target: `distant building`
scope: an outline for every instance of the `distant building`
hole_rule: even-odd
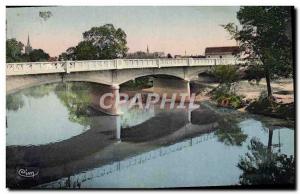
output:
[[[152,55],[156,58],[164,58],[165,57],[165,53],[163,52],[154,52],[149,54]]]
[[[205,57],[208,58],[231,58],[235,57],[235,55],[239,53],[239,47],[237,46],[227,46],[225,47],[207,47],[205,50]]]
[[[174,55],[174,58],[205,58],[205,56],[201,55],[190,55],[186,56],[185,54],[185,56],[179,55]]]
[[[29,34],[28,36],[27,45],[25,47],[25,54],[29,54],[32,50],[32,48],[30,43]]]

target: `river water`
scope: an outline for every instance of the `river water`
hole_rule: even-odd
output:
[[[208,103],[201,104],[200,108],[195,110],[181,109],[160,109],[158,104],[145,109],[122,107],[123,114],[119,116],[109,116],[90,106],[94,94],[91,90],[100,89],[96,84],[79,82],[50,84],[33,87],[7,96],[6,136],[7,166],[7,187],[12,188],[160,188],[226,186],[236,185],[294,184],[294,129],[283,124],[280,120],[246,114],[228,113],[220,108],[215,108]],[[24,176],[19,169],[28,172],[33,172],[34,176]]]

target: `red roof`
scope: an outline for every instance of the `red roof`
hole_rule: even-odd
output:
[[[208,47],[205,49],[205,53],[206,55],[209,54],[226,53],[230,53],[235,54],[239,52],[239,47],[237,46],[228,46],[224,47]]]

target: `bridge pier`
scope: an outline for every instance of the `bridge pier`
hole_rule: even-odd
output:
[[[91,93],[91,99],[92,103],[91,106],[97,110],[98,110],[109,115],[118,115],[122,114],[120,108],[118,104],[120,99],[119,86],[119,85],[114,84],[110,86],[100,86],[96,88],[92,88]]]
[[[190,98],[190,82],[188,79],[184,80],[175,78],[165,78],[155,77],[153,80],[153,91],[161,96],[165,95],[167,99],[175,98],[175,101],[180,103],[182,96],[185,97],[185,101],[188,102],[189,102]],[[176,98],[175,96],[176,94]]]

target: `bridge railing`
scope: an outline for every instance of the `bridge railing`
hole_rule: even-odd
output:
[[[44,62],[35,62],[13,63],[6,63],[6,75],[10,76],[11,75],[41,74],[56,73],[60,73],[64,72],[68,73],[72,72],[91,71],[109,70],[118,69],[150,68],[176,67],[193,66],[202,66],[225,65],[235,65],[243,62],[235,58],[223,59],[202,58],[196,59],[191,58],[171,59],[164,59],[161,58],[157,59],[125,59],[103,60],[96,60],[74,61],[66,61]]]
[[[67,63],[63,61],[60,61],[56,62],[35,62],[15,63],[7,63],[6,66],[6,75],[16,75],[33,74],[37,74],[56,73],[65,72],[66,67],[65,69]]]

